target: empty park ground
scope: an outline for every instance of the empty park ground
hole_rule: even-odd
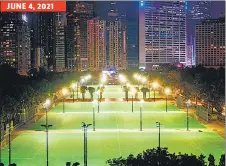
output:
[[[125,157],[131,154],[136,155],[144,150],[158,146],[158,128],[156,128],[156,122],[161,122],[161,147],[168,147],[170,152],[179,152],[198,155],[203,154],[207,156],[211,153],[214,155],[217,161],[224,152],[224,139],[208,129],[190,116],[189,119],[189,125],[190,131],[186,131],[186,113],[179,110],[173,102],[168,102],[168,111],[165,110],[165,100],[153,102],[145,102],[142,106],[143,131],[140,131],[140,110],[141,106],[139,101],[134,101],[134,108],[132,113],[132,104],[131,100],[128,102],[120,100],[125,97],[120,86],[110,85],[105,87],[105,91],[103,94],[105,101],[99,103],[99,114],[97,104],[95,108],[96,131],[93,131],[93,126],[88,127],[88,166],[102,166],[107,165],[105,160],[121,156]],[[81,127],[81,122],[89,123],[93,124],[93,106],[91,102],[65,102],[65,113],[63,113],[63,105],[60,103],[50,110],[48,114],[49,124],[53,125],[49,131],[49,166],[63,166],[67,161],[74,162],[79,162],[83,166],[83,131]],[[40,126],[45,123],[45,116],[44,116],[36,122],[29,125],[27,129],[23,130],[19,136],[12,141],[12,162],[16,163],[20,166],[41,166],[45,165],[46,159],[46,134],[44,129]],[[5,164],[8,164],[8,148],[6,145],[2,152],[2,159]],[[86,97],[90,97],[87,91]],[[141,92],[138,97],[142,97]],[[117,100],[110,101],[114,98]]]

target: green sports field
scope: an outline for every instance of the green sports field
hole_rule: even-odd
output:
[[[97,112],[98,106],[95,106],[96,131],[93,131],[93,125],[88,128],[88,166],[104,166],[107,159],[121,156],[125,157],[131,153],[136,154],[146,149],[158,146],[158,130],[155,125],[156,121],[160,121],[162,125],[161,130],[161,147],[168,147],[170,152],[178,152],[209,155],[208,154],[213,154],[218,162],[220,154],[224,153],[224,139],[213,132],[209,131],[202,125],[189,116],[189,121],[190,131],[186,131],[186,113],[182,112],[172,103],[168,103],[168,112],[165,111],[165,100],[156,102],[145,102],[142,106],[143,131],[139,131],[140,117],[140,102],[134,102],[134,112],[132,112],[132,101],[126,102],[119,101],[115,102],[109,101],[99,103],[99,113]],[[67,161],[74,162],[79,161],[83,166],[83,132],[81,126],[81,122],[89,123],[93,123],[93,108],[92,103],[86,102],[77,102],[73,103],[65,103],[65,113],[63,113],[63,106],[61,102],[48,113],[49,124],[53,125],[49,132],[49,166],[63,166]],[[40,124],[45,124],[45,115],[35,123],[31,124],[29,128],[12,141],[12,162],[16,163],[20,166],[41,166],[45,165],[46,159],[46,133]],[[2,152],[2,159],[6,165],[8,162],[8,150],[6,146]],[[111,87],[107,87],[107,91],[111,92]],[[116,91],[115,87],[112,87],[112,91]]]

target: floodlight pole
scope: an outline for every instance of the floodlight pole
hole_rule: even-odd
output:
[[[100,98],[98,93],[98,114],[99,112],[99,108],[100,100],[99,102]]]
[[[158,135],[159,135],[158,139],[158,143],[159,151],[161,146],[160,145],[160,133],[161,123],[160,122],[156,122],[156,128],[157,126],[159,130],[158,131]]]
[[[87,128],[92,124],[86,124],[83,122],[82,121],[82,126],[84,130],[84,166],[87,166]]]
[[[43,125],[40,126],[45,127],[46,131],[46,166],[50,165],[49,164],[49,146],[48,135],[48,131],[49,127],[52,127],[52,125],[49,125],[48,122],[48,110],[46,107],[46,123],[47,124]]]
[[[150,98],[150,81],[149,83],[149,100]]]
[[[95,106],[93,106],[93,131],[95,131]]]
[[[168,111],[168,107],[167,102],[168,98],[166,94],[166,113]]]
[[[140,131],[142,131],[142,103],[140,106]]]
[[[77,82],[77,100],[78,98],[78,88],[79,82]]]
[[[132,113],[133,111],[133,93],[132,95]]]
[[[73,89],[73,104],[74,102],[74,97],[75,91],[73,87]]]
[[[65,98],[63,96],[63,113],[65,113]]]
[[[187,105],[187,131],[189,131],[189,123],[188,110],[188,103]]]
[[[9,161],[9,166],[11,163],[11,149],[12,151],[11,146],[11,120],[9,120],[8,133],[8,147],[9,157],[8,155],[9,159],[8,157]]]

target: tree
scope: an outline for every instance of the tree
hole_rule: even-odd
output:
[[[143,99],[146,99],[146,93],[150,91],[148,90],[150,89],[143,87],[139,90],[143,93]]]
[[[92,101],[93,99],[93,93],[95,92],[95,88],[93,87],[88,87],[88,90],[90,94],[91,98]]]
[[[206,157],[202,155],[198,156],[191,154],[192,155],[184,154],[179,153],[177,156],[174,152],[173,154],[169,153],[167,148],[156,148],[158,149],[152,148],[154,149],[148,149],[142,153],[140,153],[136,156],[135,156],[131,154],[126,158],[121,157],[108,160],[107,159],[107,163],[111,166],[159,166],[193,166],[191,165],[198,166],[206,166],[206,164],[204,160],[205,158]]]
[[[123,86],[123,90],[125,93],[125,98],[127,101],[128,103],[128,94],[130,90],[130,87],[128,86]]]
[[[81,86],[80,89],[81,94],[82,92],[82,98],[84,102],[85,99],[85,95],[87,88],[87,86]]]
[[[215,166],[215,159],[213,155],[211,153],[208,158],[209,164],[208,166]]]
[[[225,154],[222,154],[220,159],[219,164],[218,166],[225,166]]]
[[[100,101],[102,101],[102,98],[104,90],[105,87],[103,86],[99,87],[96,89],[99,90],[100,96]]]

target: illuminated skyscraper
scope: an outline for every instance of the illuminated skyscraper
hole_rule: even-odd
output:
[[[114,68],[119,70],[123,70],[127,68],[127,35],[125,17],[127,16],[123,15],[119,15],[117,12],[117,8],[116,7],[117,3],[115,2],[111,2],[110,7],[110,9],[108,13],[107,30],[107,44],[108,64],[110,68]]]
[[[106,22],[105,20],[101,20],[98,18],[94,18],[88,21],[88,34],[87,39],[88,49],[88,53],[89,69],[92,71],[102,71],[106,66]]]
[[[93,18],[93,4],[90,2],[67,2],[67,33],[66,37],[67,41],[67,52],[66,50],[67,58],[67,68],[73,70],[81,71],[82,70],[87,70],[88,68],[88,62],[87,41],[87,21]]]
[[[219,19],[211,19],[205,20],[200,24],[196,26],[196,65],[201,65],[207,67],[224,67],[225,65],[225,18],[221,18]]]
[[[65,47],[65,36],[66,18],[66,14],[64,13],[57,13],[55,16],[55,26],[56,28],[55,33],[56,31],[55,40],[55,46],[56,52],[54,60],[55,60],[55,67],[56,71],[64,71],[65,69],[65,57],[66,59],[65,52],[66,52]]]
[[[154,1],[140,1],[139,26],[139,59],[140,67],[152,68],[153,65],[170,64],[180,63],[185,64],[186,62],[186,22],[185,3],[181,1],[158,1],[160,2]]]
[[[26,15],[22,13],[1,13],[0,18],[0,27],[1,31],[0,32],[0,64],[8,64],[14,68],[18,70],[16,71],[20,74],[26,75],[28,71],[29,71],[31,66],[30,63],[30,30],[28,26],[28,20]]]

